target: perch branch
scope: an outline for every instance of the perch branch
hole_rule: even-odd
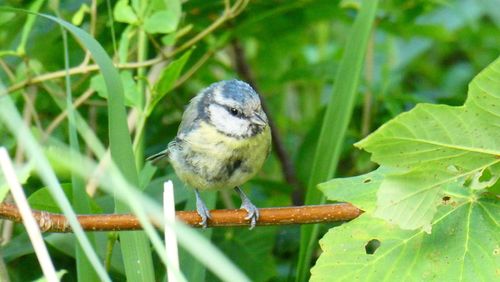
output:
[[[304,206],[287,207],[265,208],[259,209],[260,215],[257,225],[261,226],[302,224],[323,223],[352,220],[360,215],[363,211],[348,203]],[[139,230],[142,228],[138,220],[134,215],[128,214],[97,214],[95,215],[78,215],[78,219],[84,230],[89,231],[114,231]],[[208,222],[208,227],[227,227],[248,226],[248,220],[244,219],[247,214],[246,210],[238,209],[233,210],[213,210],[210,212],[212,217]],[[33,214],[42,231],[49,232],[72,232],[65,215],[33,210]],[[21,222],[21,216],[16,206],[11,204],[0,204],[0,218],[11,220],[15,222]],[[201,219],[195,211],[177,211],[176,215],[178,219],[193,227],[200,227],[199,223]]]

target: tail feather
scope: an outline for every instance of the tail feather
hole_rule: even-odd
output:
[[[162,151],[153,155],[148,157],[146,160],[151,162],[152,164],[156,165],[160,163],[160,161],[161,161],[166,158],[168,160],[169,151],[170,150],[166,149]]]

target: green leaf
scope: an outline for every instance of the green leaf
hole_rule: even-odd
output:
[[[423,227],[428,231],[444,188],[448,185],[473,185],[475,189],[483,189],[495,183],[482,183],[478,181],[485,170],[497,171],[500,160],[500,131],[498,127],[500,120],[500,59],[497,59],[470,82],[468,98],[463,106],[458,107],[422,104],[418,105],[412,110],[399,116],[385,124],[374,133],[355,145],[372,153],[372,160],[384,166],[399,169],[398,173],[389,174],[383,181],[378,193],[377,208],[375,215],[398,224],[401,228],[412,229]]]
[[[46,187],[36,191],[29,196],[28,201],[31,207],[38,210],[45,211],[53,213],[60,213],[61,211],[58,205],[53,199],[48,188]],[[72,192],[72,186],[69,182],[65,184],[61,184],[64,193],[67,198],[71,198]]]
[[[61,213],[61,210],[57,203],[53,198],[50,193],[49,188],[45,187],[36,191],[29,196],[28,201],[31,207],[34,209],[45,211],[53,213]],[[66,197],[71,198],[72,192],[72,183],[67,183],[63,184],[60,184]],[[91,212],[94,213],[100,213],[102,210],[96,202],[88,196],[88,200],[90,204]]]
[[[128,59],[129,53],[129,48],[130,42],[137,32],[137,28],[136,26],[128,25],[122,33],[119,42],[118,52],[119,62],[122,63],[126,63]]]
[[[152,198],[155,199],[162,199],[164,191],[164,185],[163,187],[164,182],[169,181],[169,180],[173,182],[173,186],[175,187],[174,191],[174,195],[175,203],[178,204],[187,200],[192,195],[192,191],[187,187],[185,185],[178,177],[175,173],[171,173],[161,177],[157,178],[148,183],[147,187],[146,187],[144,192]],[[213,207],[208,204],[205,198],[205,202],[209,208],[215,208],[215,203]],[[195,208],[194,204],[192,208]]]
[[[85,3],[81,5],[77,12],[76,11],[71,20],[71,22],[72,24],[78,26],[83,22],[84,17],[86,13],[90,12],[90,7]]]
[[[116,21],[131,24],[135,24],[138,22],[138,18],[133,9],[129,4],[129,0],[121,0],[117,2],[113,11],[113,15]]]
[[[172,10],[161,10],[163,11],[158,11],[154,13],[150,16],[145,19],[144,24],[144,30],[149,33],[153,34],[160,33],[164,34],[174,32],[177,28],[179,20],[175,14]]]
[[[140,105],[140,95],[137,90],[136,83],[130,71],[123,71],[119,74],[124,87],[125,93],[125,104],[130,107],[136,107]],[[102,74],[98,74],[93,76],[91,80],[91,87],[97,91],[98,95],[108,100],[108,94],[106,85]]]
[[[214,233],[214,240],[224,253],[244,271],[252,281],[256,282],[261,281],[268,281],[276,275],[276,264],[273,255],[273,248],[275,243],[276,233],[276,228],[268,227],[270,228],[258,228],[249,232],[246,228],[216,229]],[[208,281],[214,281],[209,277]]]
[[[161,41],[163,45],[169,46],[173,46],[175,42],[176,38],[176,33],[171,33],[162,37],[161,36]]]
[[[171,62],[161,73],[157,82],[154,86],[154,89],[152,99],[147,111],[148,115],[149,115],[159,101],[172,89],[180,75],[193,50],[191,49],[185,52],[180,58]]]
[[[474,192],[465,192],[459,187],[454,187],[462,190],[461,194],[452,195],[440,206],[432,223],[432,233],[428,234],[423,230],[402,230],[398,226],[377,218],[367,213],[349,223],[330,230],[320,242],[323,252],[312,270],[311,281],[329,281],[334,276],[336,281],[493,281],[498,280],[498,265],[500,265],[500,243],[498,235],[500,231],[500,201],[484,198],[478,199]],[[373,245],[369,250],[367,245]]]
[[[316,185],[330,179],[334,176],[344,141],[345,133],[351,118],[364,59],[368,41],[379,1],[364,1],[352,27],[351,33],[345,46],[345,50],[341,59],[340,65],[336,73],[334,88],[323,120],[322,127],[315,154],[307,189],[305,204],[320,204],[325,202],[323,195],[316,189]],[[305,281],[309,273],[310,264],[313,252],[317,248],[316,244],[319,230],[319,225],[303,225],[301,229],[301,238],[296,281]]]
[[[33,169],[33,165],[34,164],[30,163],[26,165],[21,167],[15,167],[16,174],[17,180],[18,180],[20,184],[25,184],[30,176],[31,176]],[[0,173],[0,202],[4,202],[3,201],[10,190],[9,186],[8,185],[5,180],[3,173]]]
[[[379,169],[364,175],[346,178],[338,178],[318,185],[318,187],[324,194],[328,200],[335,201],[349,202],[350,203],[365,211],[373,211],[375,207],[376,194],[383,180],[386,169],[380,168]]]

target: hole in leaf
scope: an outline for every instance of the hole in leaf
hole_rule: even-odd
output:
[[[366,254],[374,254],[376,250],[380,247],[381,243],[378,239],[373,239],[369,241],[368,241],[365,247]]]
[[[363,183],[369,183],[373,180],[369,178],[368,178],[364,180]]]
[[[442,198],[443,204],[447,204],[447,203],[451,198],[449,196],[445,196],[443,197]]]

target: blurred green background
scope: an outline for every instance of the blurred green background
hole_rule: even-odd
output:
[[[136,151],[138,161],[163,149],[175,135],[184,107],[197,92],[213,82],[232,78],[249,79],[238,68],[238,63],[249,69],[281,137],[281,146],[292,165],[291,178],[287,180],[283,171],[283,163],[274,150],[261,172],[243,188],[258,207],[287,206],[303,202],[326,105],[330,100],[336,72],[360,1],[256,1],[249,2],[238,15],[225,21],[194,44],[194,48],[174,86],[167,91],[148,117],[143,137]],[[380,2],[368,44],[355,108],[345,139],[336,176],[349,176],[363,174],[376,168],[366,153],[355,149],[352,145],[398,114],[412,108],[418,103],[433,103],[460,105],[465,101],[468,82],[500,54],[500,0],[404,1],[393,0]],[[67,143],[67,123],[52,124],[61,111],[50,97],[62,97],[64,81],[61,77],[14,89],[16,84],[40,75],[64,70],[63,46],[59,26],[38,18],[27,38],[25,52],[18,52],[27,16],[10,13],[0,13],[0,84],[5,86],[30,125],[41,136],[48,131],[51,137]],[[39,12],[54,13],[54,5],[63,18],[92,33],[114,59],[123,63],[152,59],[185,43],[220,17],[224,9],[224,1],[191,0],[182,4],[182,16],[175,32],[147,33],[145,48],[141,55],[133,29],[134,24],[120,22],[117,16],[111,21],[105,1],[97,1],[95,14],[81,9],[82,5],[92,6],[91,1],[42,2]],[[291,281],[295,279],[300,239],[300,226],[257,228],[250,232],[246,229],[222,228],[203,232],[254,281]],[[108,138],[106,99],[96,93],[100,89],[95,70],[71,76],[74,99],[84,97],[77,108],[105,145]],[[12,281],[29,281],[41,276],[36,259],[22,227],[14,226],[11,239],[5,239],[1,252]],[[124,80],[132,111],[145,101],[140,89],[150,91],[170,58],[139,69],[133,66],[121,72],[129,78]],[[170,166],[159,170],[145,191],[160,201],[162,179],[173,178],[177,185],[178,209],[192,209],[194,196],[177,181]],[[50,238],[51,251],[57,267],[70,270],[64,279],[71,281],[76,277],[74,258],[63,249],[73,240],[57,235]],[[203,196],[217,208],[234,208],[240,205],[237,194],[223,193],[216,196],[207,194]],[[0,126],[0,145],[6,146],[21,163],[25,157],[13,138]],[[70,66],[77,66],[85,59],[85,51],[73,40],[69,40]],[[113,212],[113,203],[110,196],[97,192],[94,198],[99,211]],[[30,195],[44,186],[34,175],[28,179],[25,188]],[[34,1],[0,1],[0,5],[31,9]],[[124,281],[123,269],[112,268],[112,276],[117,281]],[[60,182],[70,181],[65,171],[59,171]],[[334,225],[324,224],[320,229],[321,234]],[[207,274],[206,281],[217,280],[212,274]],[[177,59],[184,54],[184,49],[172,58]],[[312,264],[319,254],[319,247],[313,258]],[[203,276],[192,276],[194,282]],[[74,17],[82,12],[82,20]],[[186,263],[190,263],[190,257],[184,257]],[[113,45],[113,31],[117,41]]]

